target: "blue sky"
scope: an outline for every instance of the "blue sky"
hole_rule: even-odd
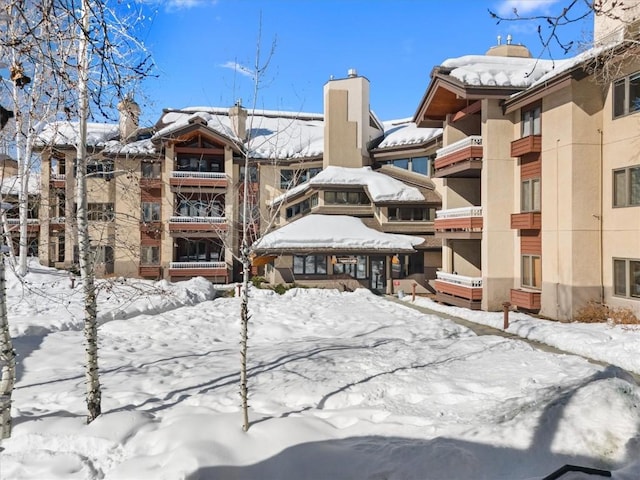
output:
[[[498,24],[488,13],[488,8],[509,15],[515,6],[521,16],[558,12],[569,0],[214,0],[146,0],[156,12],[145,34],[144,41],[158,66],[159,78],[146,80],[143,88],[150,100],[143,105],[143,121],[152,122],[158,119],[162,108],[179,108],[189,106],[230,106],[238,99],[251,106],[253,99],[253,79],[245,72],[254,68],[259,32],[261,28],[260,53],[265,61],[274,41],[275,49],[257,96],[257,108],[322,113],[322,88],[331,76],[342,79],[351,67],[371,82],[371,109],[383,120],[412,117],[427,87],[432,68],[448,58],[471,54],[484,54],[489,47],[497,44],[497,36],[511,34],[514,42],[527,45],[534,56],[550,57],[538,40],[535,22],[505,22]],[[592,23],[590,19],[561,30],[562,39],[589,39]],[[564,58],[556,49],[554,58]]]

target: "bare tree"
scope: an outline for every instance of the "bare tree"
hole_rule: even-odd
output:
[[[9,327],[7,311],[4,256],[2,253],[6,247],[0,247],[0,441],[11,436],[12,425],[11,412],[12,394],[16,377],[16,354],[13,348]],[[0,206],[0,210],[5,210],[11,206],[3,203]]]
[[[144,15],[124,13],[126,7],[116,0],[99,1],[95,0],[4,0],[10,23],[9,34],[3,38],[2,47],[11,51],[12,62],[13,97],[17,112],[16,144],[26,160],[30,160],[34,135],[37,131],[36,120],[42,123],[51,123],[54,119],[77,120],[78,137],[70,140],[77,148],[76,172],[77,232],[85,312],[86,371],[88,423],[101,414],[101,393],[98,372],[97,307],[92,247],[88,224],[86,179],[87,173],[87,126],[90,117],[110,118],[113,107],[133,91],[143,77],[150,75],[152,61],[141,43],[135,36],[137,22]],[[37,91],[48,97],[47,110],[29,109],[32,124],[25,126],[18,94],[36,104],[36,81],[22,92],[23,88],[31,81],[32,77],[48,87]],[[26,272],[26,244],[21,235],[21,247],[19,271]],[[25,163],[20,173],[26,178],[30,164]]]

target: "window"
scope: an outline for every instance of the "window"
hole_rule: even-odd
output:
[[[532,109],[528,110],[522,112],[521,123],[521,137],[526,137],[532,135],[541,135],[541,107],[537,107]]]
[[[529,179],[522,182],[521,187],[521,212],[538,212],[541,210],[540,187],[540,178]]]
[[[613,87],[613,117],[616,118],[640,110],[640,72],[634,74],[614,82]]]
[[[324,196],[325,204],[332,205],[370,205],[370,199],[364,191],[325,191]]]
[[[288,219],[296,216],[300,214],[309,212],[313,207],[317,206],[318,197],[316,193],[313,196],[303,201],[291,206],[286,209],[286,218]]]
[[[390,207],[388,210],[388,221],[433,221],[435,214],[435,209],[422,207]]]
[[[640,206],[640,166],[635,166],[613,171],[613,206],[617,207]]]
[[[340,263],[337,259],[333,266],[333,274],[345,274],[349,275],[354,278],[359,279],[367,279],[367,256],[355,256],[355,263]]]
[[[541,288],[541,257],[537,255],[522,255],[522,286],[539,289]]]
[[[114,221],[114,203],[88,203],[87,207],[88,219],[90,221]]]
[[[58,235],[58,262],[64,262],[65,260],[65,236],[65,234]]]
[[[614,259],[614,276],[614,295],[617,296],[633,298],[640,298],[640,260],[636,259]]]
[[[151,179],[157,179],[161,177],[161,164],[157,162],[142,162],[141,167],[142,178]]]
[[[140,257],[140,265],[158,265],[160,262],[160,246],[141,246]]]
[[[379,162],[380,165],[390,165],[424,175],[431,176],[432,162],[431,157],[426,157],[403,158],[404,159],[387,160]]]
[[[94,256],[94,263],[97,264],[106,264],[106,263],[110,264],[114,262],[113,248],[110,246],[101,245],[97,246],[92,246],[91,249]]]
[[[314,167],[307,169],[284,169],[280,171],[280,188],[284,190],[296,186],[309,180],[322,171],[322,167]]]
[[[89,178],[103,178],[109,181],[113,176],[114,165],[112,161],[88,161],[86,165],[86,173]],[[74,163],[74,176],[78,177],[77,167],[78,159],[76,159]]]
[[[327,264],[325,256],[317,255],[300,256],[296,255],[293,260],[293,270],[294,274],[313,275],[326,275],[327,271]]]
[[[178,171],[199,172],[222,172],[222,162],[221,160],[210,155],[197,155],[179,154],[176,161]]]
[[[213,240],[205,239],[183,239],[181,238],[176,240],[176,251],[175,256],[177,262],[210,262],[219,261],[224,257],[223,252],[223,247]]]
[[[161,207],[160,203],[150,202],[142,202],[142,221],[145,223],[155,222],[159,222],[161,213]]]

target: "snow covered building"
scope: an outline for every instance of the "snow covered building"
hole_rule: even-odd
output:
[[[351,71],[347,78],[329,81],[325,88],[325,114],[311,114],[274,111],[248,111],[239,104],[229,108],[197,107],[164,110],[154,128],[138,129],[139,108],[131,99],[121,102],[119,125],[89,124],[88,211],[97,272],[102,275],[118,275],[179,280],[199,275],[221,284],[239,279],[238,251],[242,235],[244,178],[247,174],[249,243],[273,230],[303,224],[334,242],[296,250],[271,238],[254,257],[256,273],[263,262],[275,262],[266,272],[272,281],[338,285],[352,278],[356,284],[390,292],[393,282],[414,282],[424,290],[440,265],[440,241],[434,237],[433,219],[441,204],[436,181],[431,181],[432,160],[441,141],[441,128],[419,128],[409,119],[383,124],[369,109],[369,81]],[[39,137],[38,148],[41,153],[42,195],[40,214],[40,262],[68,269],[78,262],[75,227],[75,167],[77,123],[63,122],[48,125]],[[363,236],[343,242],[346,222]],[[340,169],[344,182],[335,181],[335,169]],[[312,272],[306,266],[311,258],[317,266]],[[244,171],[245,154],[249,159],[249,171]],[[303,257],[303,270],[298,270],[299,257]],[[321,185],[316,179],[333,178]],[[377,241],[358,244],[375,236]]]
[[[444,240],[442,266],[434,283],[438,301],[476,309],[501,310],[504,302],[559,320],[570,320],[589,300],[627,308],[640,315],[640,165],[637,154],[640,83],[640,59],[628,53],[637,42],[637,8],[621,12],[624,24],[611,25],[612,19],[596,18],[594,48],[570,60],[554,61],[532,58],[525,47],[510,42],[493,47],[484,55],[471,55],[447,60],[432,70],[431,80],[412,120],[420,127],[443,127],[443,147],[437,151],[434,176],[445,180],[442,209],[435,219],[436,235]],[[602,66],[616,64],[615,71]]]

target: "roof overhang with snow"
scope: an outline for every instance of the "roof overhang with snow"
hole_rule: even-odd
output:
[[[309,254],[316,253],[339,254],[387,254],[412,253],[416,251],[414,247],[424,242],[424,238],[415,236],[383,233],[365,226],[360,219],[348,216],[336,215],[316,215],[312,214],[284,226],[264,236],[255,243],[252,248],[253,252],[259,255]]]

